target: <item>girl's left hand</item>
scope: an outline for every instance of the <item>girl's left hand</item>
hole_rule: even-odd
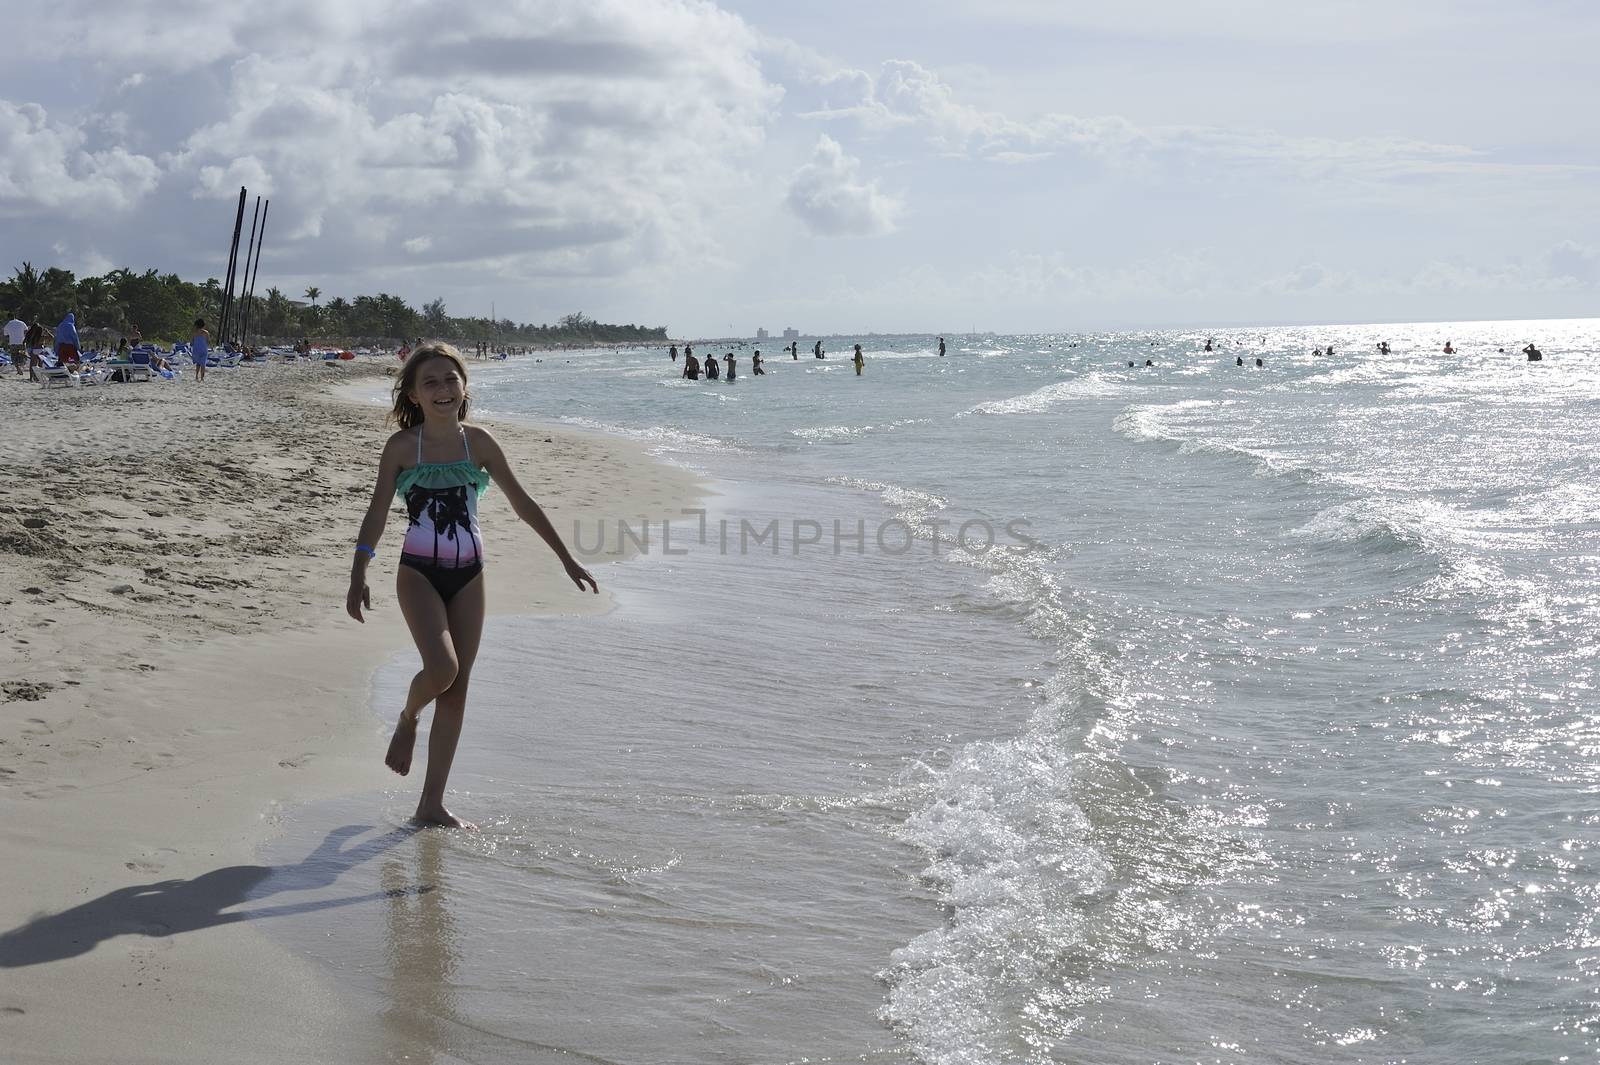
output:
[[[569,557],[564,560],[564,565],[567,575],[572,579],[579,589],[583,590],[585,583],[589,585],[590,590],[597,594],[598,590],[597,584],[591,573],[573,558]]]

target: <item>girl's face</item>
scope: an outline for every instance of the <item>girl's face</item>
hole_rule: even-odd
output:
[[[411,397],[423,411],[426,419],[456,420],[465,391],[465,386],[460,375],[448,358],[431,358],[418,371]]]

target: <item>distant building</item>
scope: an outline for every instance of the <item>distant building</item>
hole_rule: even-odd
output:
[[[784,328],[782,339],[789,341],[795,341],[799,339],[799,332],[795,329],[791,327]]]
[[[764,328],[757,328],[755,339],[758,341],[766,341],[769,337],[769,332]]]

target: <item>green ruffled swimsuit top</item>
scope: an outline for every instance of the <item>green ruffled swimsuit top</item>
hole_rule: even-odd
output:
[[[477,514],[477,499],[489,488],[490,475],[472,460],[465,432],[461,432],[465,458],[447,463],[422,463],[422,428],[417,429],[417,464],[398,473],[396,492],[405,502],[409,521],[402,547],[402,560],[443,568],[465,568],[484,562],[483,540]]]

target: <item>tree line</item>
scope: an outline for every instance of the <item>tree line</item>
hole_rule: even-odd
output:
[[[378,342],[423,337],[471,343],[546,345],[666,342],[667,328],[601,323],[581,313],[566,314],[554,324],[517,323],[509,319],[450,316],[442,299],[429,300],[419,311],[390,293],[332,298],[322,305],[320,287],[307,287],[304,302],[294,301],[276,286],[246,300],[236,295],[234,317],[248,316],[251,344],[290,341],[303,337],[324,341]],[[197,284],[150,268],[142,273],[120,267],[100,276],[75,277],[74,272],[53,266],[40,270],[25,261],[8,280],[0,281],[0,313],[52,326],[74,311],[80,332],[102,330],[109,334],[126,335],[136,326],[147,339],[170,341],[187,338],[196,317],[215,323],[221,314],[222,286],[214,277]]]

